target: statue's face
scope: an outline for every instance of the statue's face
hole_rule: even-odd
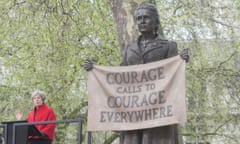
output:
[[[137,20],[138,28],[141,33],[153,33],[156,24],[154,15],[150,10],[146,9],[139,9],[137,12],[137,17],[136,15]]]

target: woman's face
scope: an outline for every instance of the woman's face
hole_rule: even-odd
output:
[[[39,95],[35,95],[32,99],[34,106],[37,107],[43,104],[43,101],[41,96]]]
[[[156,24],[155,20],[154,15],[152,12],[147,9],[139,9],[137,12],[137,17],[136,15],[137,20],[138,28],[141,33],[153,33],[153,32],[155,28]]]

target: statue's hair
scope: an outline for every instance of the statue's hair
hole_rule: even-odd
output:
[[[46,98],[46,97],[44,92],[39,90],[36,90],[33,92],[32,93],[31,97],[33,101],[33,97],[36,97],[34,96],[39,95],[43,101],[44,103]]]
[[[161,24],[160,23],[160,20],[158,10],[156,6],[154,4],[146,2],[141,3],[138,7],[137,10],[137,11],[141,9],[145,9],[149,10],[153,13],[156,20],[157,25]]]

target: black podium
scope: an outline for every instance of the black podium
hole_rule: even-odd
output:
[[[21,126],[16,126],[15,129],[15,144],[27,144],[27,140],[28,136],[40,136],[41,134],[37,129],[35,126],[31,125],[19,125]],[[5,138],[6,140],[6,144],[13,144],[13,139],[14,133],[13,135],[14,130],[13,129],[13,125],[17,123],[25,123],[28,121],[11,121],[7,122],[2,122],[2,124],[5,124],[7,126],[5,131],[7,138]]]

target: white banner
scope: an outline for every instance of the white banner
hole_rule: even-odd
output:
[[[129,66],[119,66],[117,67],[101,66],[94,65],[94,68],[89,72],[88,83],[88,91],[89,95],[88,100],[88,123],[87,125],[88,131],[103,131],[112,130],[116,131],[140,129],[162,126],[186,122],[185,86],[185,61],[180,58],[180,56],[177,56],[156,62],[145,64]]]

